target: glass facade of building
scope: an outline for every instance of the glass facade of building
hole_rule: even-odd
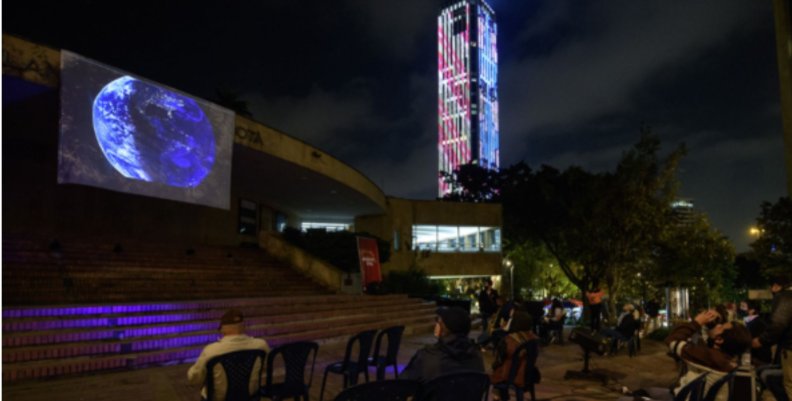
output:
[[[437,225],[414,225],[412,229],[413,233],[412,244],[413,250],[426,250],[438,252],[501,252],[501,229],[497,227],[459,226]]]

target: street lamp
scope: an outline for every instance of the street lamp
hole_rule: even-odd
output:
[[[505,263],[506,267],[509,268],[510,272],[510,282],[511,292],[510,294],[512,299],[516,298],[515,297],[514,290],[514,266],[512,262],[506,258]]]
[[[761,235],[763,230],[758,227],[754,226],[751,226],[748,231],[749,235],[756,238],[760,236]]]

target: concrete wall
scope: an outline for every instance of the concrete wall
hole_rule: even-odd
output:
[[[355,230],[368,232],[390,241],[392,245],[390,261],[383,265],[383,271],[398,270],[405,270],[413,266],[422,267],[430,276],[443,275],[499,275],[502,271],[501,263],[502,257],[501,253],[480,252],[469,252],[447,253],[412,250],[412,225],[423,224],[481,226],[502,226],[502,207],[498,204],[481,204],[420,200],[409,200],[389,197],[387,201],[387,214],[378,216],[363,216],[355,219]],[[398,250],[393,246],[393,242],[398,242]]]
[[[262,232],[259,236],[259,242],[262,248],[267,250],[269,254],[291,266],[294,269],[300,272],[317,283],[332,291],[337,292],[341,291],[345,274],[339,269],[320,259],[313,256],[305,251],[290,244],[282,239],[275,233]]]
[[[267,195],[241,190],[256,185],[256,180],[233,160],[230,211],[76,185],[60,185],[56,183],[58,157],[60,54],[58,50],[42,46],[3,34],[3,77],[25,87],[24,93],[7,98],[4,92],[3,151],[3,234],[56,238],[71,237],[89,237],[126,238],[158,241],[231,245],[243,242],[258,242],[256,234],[243,236],[237,235],[239,199],[245,199],[259,204],[259,230],[271,230],[274,225],[274,210],[268,207]],[[385,196],[377,186],[358,171],[318,149],[247,118],[237,117],[234,138],[234,148],[246,147],[313,171],[335,180],[367,197],[384,209]],[[287,214],[288,221],[294,225],[299,223],[299,216]]]
[[[383,209],[385,208],[385,195],[372,181],[360,172],[318,149],[306,143],[247,118],[236,115],[235,143],[272,155],[284,160],[311,170],[342,183],[365,195],[376,203]]]

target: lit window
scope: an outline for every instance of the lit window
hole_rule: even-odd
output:
[[[336,232],[345,231],[349,230],[350,225],[348,224],[339,223],[317,222],[302,222],[301,225],[301,231],[307,231],[313,229],[323,229],[328,232]]]
[[[446,253],[451,252],[501,252],[501,229],[497,227],[426,225],[413,225],[413,250],[427,250]]]

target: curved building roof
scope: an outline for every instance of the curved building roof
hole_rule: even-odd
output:
[[[355,216],[385,213],[386,207],[386,197],[382,190],[359,171],[313,146],[248,118],[236,116],[232,171],[232,192],[262,200],[275,209],[294,214],[305,220],[351,222]],[[37,87],[59,88],[60,51],[3,34],[3,76],[13,76],[34,84],[23,88],[19,85],[11,96],[25,97],[25,92],[35,91]]]

